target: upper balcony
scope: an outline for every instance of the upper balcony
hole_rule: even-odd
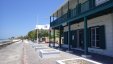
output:
[[[97,13],[98,12],[103,12],[103,10],[112,9],[113,9],[113,0],[88,0],[82,3],[79,3],[76,5],[77,6],[72,9],[69,8],[69,4],[67,7],[68,11],[66,13],[62,14],[62,9],[60,13],[58,11],[57,13],[61,15],[56,19],[54,20],[50,23],[51,28],[52,27],[56,27],[63,24],[64,23],[71,22],[77,19],[83,18],[85,16],[93,15]]]

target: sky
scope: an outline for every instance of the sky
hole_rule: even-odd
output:
[[[49,24],[49,18],[52,13],[56,11],[54,10],[57,10],[60,5],[61,7],[61,4],[66,0],[0,0],[0,39],[4,39],[9,38],[13,36],[15,37],[19,36],[23,36],[27,34],[30,31],[34,29],[37,23],[40,24]]]

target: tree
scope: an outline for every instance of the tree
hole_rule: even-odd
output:
[[[11,39],[15,39],[15,37],[11,37]]]
[[[37,36],[37,30],[33,30],[27,33],[29,34],[27,35],[28,37],[28,39],[32,40],[36,40]]]
[[[41,29],[39,30],[38,31],[38,38],[49,37],[49,32],[50,31]],[[28,39],[32,40],[36,40],[37,38],[37,30],[33,30],[27,33],[29,34],[27,35],[28,37]]]
[[[24,39],[24,36],[20,36],[18,37],[16,38],[18,39]]]
[[[47,30],[40,29],[38,32],[38,34],[39,38],[46,37],[50,36],[49,35],[49,31]]]

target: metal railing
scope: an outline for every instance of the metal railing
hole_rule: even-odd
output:
[[[52,22],[51,25],[52,26],[54,26],[61,23],[65,22],[71,19],[77,17],[75,16],[82,14],[80,13],[84,13],[96,7],[99,7],[97,6],[96,6],[94,0],[89,0],[83,3],[78,5],[79,6],[75,8],[71,10],[70,10],[66,13]],[[113,0],[109,0],[106,2],[110,1],[113,1]]]

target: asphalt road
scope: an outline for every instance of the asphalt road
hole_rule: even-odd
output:
[[[20,40],[20,42],[17,42],[9,45],[0,49],[0,64],[23,64],[22,59],[23,55],[22,57],[23,53],[23,44]]]

